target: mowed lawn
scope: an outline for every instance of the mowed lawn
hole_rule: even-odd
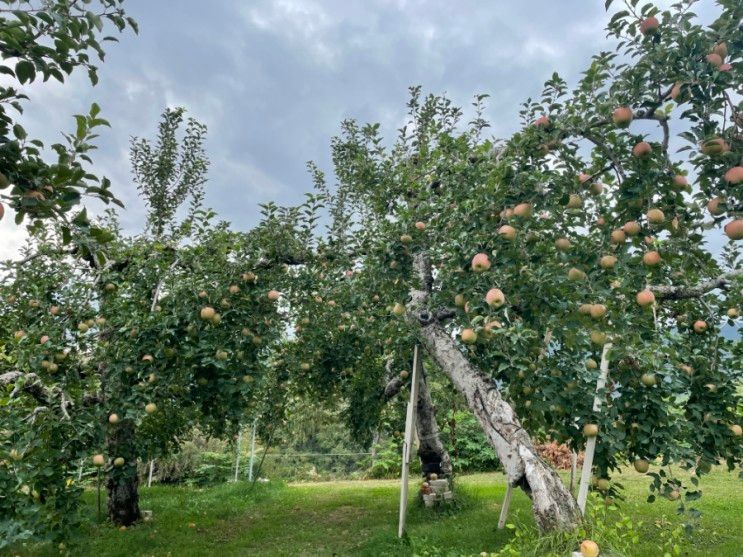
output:
[[[408,521],[409,542],[397,541],[399,481],[355,481],[289,485],[257,484],[252,492],[248,483],[232,483],[210,488],[156,487],[142,489],[140,507],[154,511],[154,519],[123,531],[106,524],[89,524],[68,550],[75,556],[174,556],[331,555],[465,555],[497,550],[510,538],[510,530],[497,531],[496,525],[505,489],[504,477],[500,474],[479,474],[459,478],[457,485],[461,503],[455,511],[433,512],[412,501]],[[716,469],[701,485],[704,495],[696,506],[703,512],[700,526],[686,542],[686,556],[743,556],[743,484],[735,474]],[[658,530],[679,523],[675,504],[665,500],[650,504],[645,502],[648,479],[633,472],[622,477],[628,499],[622,510],[642,523],[642,541],[632,556],[660,556],[654,544]],[[529,500],[518,491],[513,498],[511,519],[521,523],[530,523]],[[10,555],[34,556],[60,555],[56,547],[29,547],[16,548]],[[95,517],[94,493],[88,493],[86,513],[92,521]]]

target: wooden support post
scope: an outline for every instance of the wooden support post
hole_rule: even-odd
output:
[[[149,465],[148,481],[147,486],[148,488],[151,487],[153,474],[154,466],[154,459],[151,459]]]
[[[512,495],[513,489],[512,485],[508,484],[507,488],[502,505],[501,511],[497,527],[499,530],[504,528],[506,523],[507,518],[509,511]]]
[[[256,438],[257,418],[255,418],[253,422],[251,440],[251,444],[249,465],[249,469],[248,478],[251,483],[253,480],[253,473],[255,457],[255,446]]]
[[[234,482],[238,482],[239,472],[240,456],[242,436],[242,426],[240,426],[237,442],[236,453],[235,469],[234,474]]]
[[[571,450],[571,464],[570,483],[569,488],[571,493],[574,493],[575,487],[575,483],[577,468],[577,453],[575,450]]]
[[[420,356],[418,344],[414,348],[413,367],[411,375],[410,400],[407,407],[407,411],[405,432],[402,449],[401,484],[401,489],[399,515],[398,537],[402,539],[405,528],[406,513],[408,501],[408,483],[409,467],[412,450],[415,426],[415,417],[417,405],[418,393],[418,379],[420,371]]]
[[[582,513],[585,513],[585,506],[586,504],[594,454],[596,445],[597,437],[590,437],[586,444],[585,454],[578,494],[577,502]],[[600,412],[602,404],[602,392],[605,387],[608,376],[609,353],[612,346],[610,342],[604,345],[601,358],[599,379],[597,380],[596,393],[594,400],[593,409],[594,413]]]

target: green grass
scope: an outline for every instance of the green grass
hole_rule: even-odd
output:
[[[254,555],[411,555],[426,548],[436,554],[478,554],[482,551],[496,551],[513,536],[510,530],[497,531],[496,525],[505,488],[504,477],[499,474],[479,474],[459,478],[457,508],[446,512],[435,512],[412,503],[408,518],[409,542],[399,542],[396,536],[398,511],[399,483],[395,481],[358,481],[289,485],[257,485],[252,492],[244,482],[203,489],[180,487],[155,487],[141,491],[141,508],[154,510],[154,519],[122,532],[108,524],[95,525],[94,493],[86,494],[86,514],[90,521],[69,549],[74,556],[216,556],[220,557]],[[743,510],[743,490],[736,474],[716,470],[700,484],[705,494],[696,506],[703,512],[700,526],[685,542],[688,556],[743,556],[743,538],[740,527]],[[675,504],[665,500],[650,504],[645,502],[648,479],[634,473],[626,473],[620,480],[626,487],[627,500],[622,510],[641,522],[642,539],[632,556],[659,556],[654,543],[659,529],[680,523]],[[529,501],[523,493],[517,492],[513,498],[511,520],[525,524],[531,523]],[[48,546],[16,548],[10,555],[33,556],[59,555],[59,551]]]

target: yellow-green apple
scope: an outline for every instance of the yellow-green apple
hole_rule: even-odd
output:
[[[617,261],[616,257],[612,255],[606,255],[601,257],[600,262],[600,266],[604,269],[608,269],[613,268]]]
[[[649,468],[649,462],[644,459],[639,458],[634,460],[633,465],[636,471],[643,474],[648,472]]]
[[[497,231],[500,236],[508,240],[513,240],[516,236],[516,229],[509,225],[502,225]]]
[[[466,328],[461,331],[460,337],[462,342],[466,344],[474,344],[477,340],[477,334],[472,328]]]
[[[665,216],[662,210],[656,208],[652,208],[647,211],[646,217],[647,215],[648,221],[652,224],[662,224],[665,220]]]

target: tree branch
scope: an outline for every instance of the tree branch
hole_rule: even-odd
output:
[[[674,300],[700,297],[712,290],[719,288],[726,289],[736,278],[743,277],[743,269],[729,272],[714,279],[702,282],[693,286],[652,285],[647,288],[655,294],[657,299],[663,299]]]
[[[17,371],[11,371],[0,375],[0,386],[5,386],[16,384],[13,390],[10,397],[13,398],[20,392],[25,392],[42,404],[47,405],[51,397],[50,391],[43,385],[38,376],[34,373],[25,373]],[[16,385],[20,380],[24,382]]]

